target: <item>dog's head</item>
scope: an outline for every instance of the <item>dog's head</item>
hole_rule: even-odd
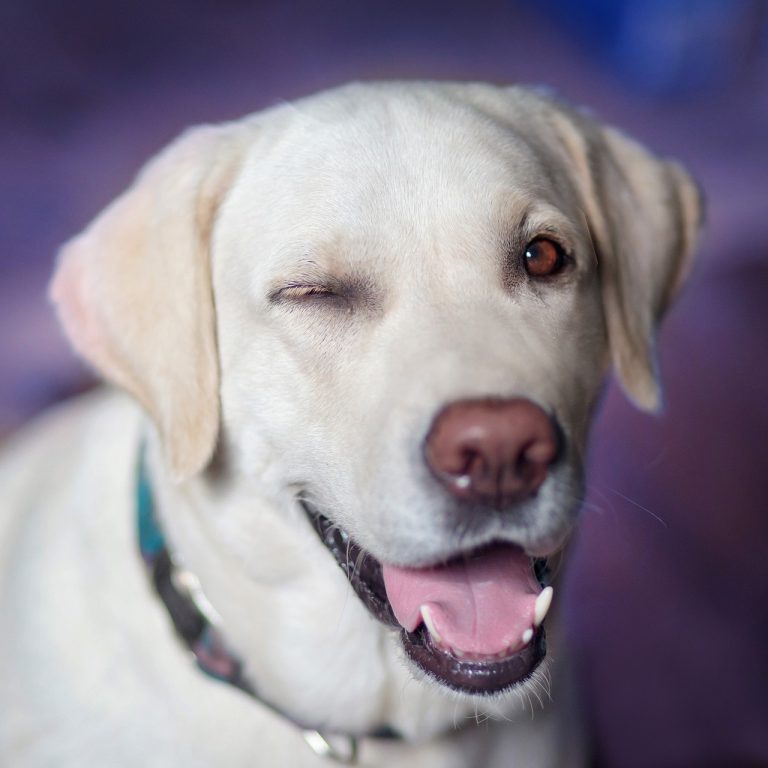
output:
[[[563,546],[582,497],[583,460],[591,415],[610,360],[627,394],[645,410],[660,405],[653,339],[659,320],[687,272],[699,216],[698,194],[681,168],[659,160],[619,133],[531,91],[478,85],[393,84],[349,86],[223,126],[192,129],[150,163],[132,187],[64,250],[52,291],[65,326],[80,354],[141,402],[158,430],[169,469],[183,487],[202,488],[219,548],[238,559],[245,591],[269,608],[296,657],[312,646],[301,639],[301,621],[330,624],[326,638],[348,620],[361,650],[343,657],[348,676],[375,688],[382,627],[367,621],[363,606],[345,607],[345,585],[328,552],[317,544],[316,528],[367,607],[385,624],[396,626],[410,661],[438,683],[470,695],[511,690],[530,675],[545,653],[540,619],[551,593],[542,589],[544,559]],[[252,649],[257,679],[277,675],[273,646],[247,638],[264,619],[244,620],[242,605],[232,608],[232,632],[241,648]],[[315,693],[304,691],[293,707],[302,710]]]

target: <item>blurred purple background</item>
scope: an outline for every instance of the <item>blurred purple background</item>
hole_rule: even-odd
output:
[[[568,623],[582,683],[583,702],[601,767],[610,768],[768,766],[768,284],[768,40],[765,3],[734,0],[573,1],[439,3],[419,0],[373,4],[349,1],[259,3],[242,0],[163,0],[142,4],[88,0],[6,0],[0,7],[0,362],[0,435],[6,435],[47,404],[90,383],[59,334],[43,294],[57,245],[77,231],[125,186],[143,161],[190,123],[226,119],[351,79],[431,78],[543,83],[687,165],[706,190],[708,219],[697,270],[662,333],[661,346],[668,410],[658,419],[636,414],[611,385],[595,434],[589,496],[565,594]]]

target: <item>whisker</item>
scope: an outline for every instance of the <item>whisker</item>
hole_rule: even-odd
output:
[[[541,708],[543,709],[544,705],[542,700],[538,694],[537,690],[535,686],[536,682],[533,677],[531,680],[532,686],[531,684],[530,692],[538,701]]]
[[[358,573],[361,569],[363,564],[368,553],[364,550],[361,549],[356,560],[354,568]]]
[[[605,486],[607,490],[613,493],[634,506],[648,514],[666,528],[668,528],[667,522],[662,518],[651,510],[617,490],[608,486]]]

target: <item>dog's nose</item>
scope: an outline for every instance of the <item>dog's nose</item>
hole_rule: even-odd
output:
[[[438,413],[426,438],[424,452],[428,466],[441,483],[457,498],[501,509],[535,494],[543,483],[551,464],[557,460],[560,452],[559,433],[555,423],[542,408],[525,398],[456,401]]]

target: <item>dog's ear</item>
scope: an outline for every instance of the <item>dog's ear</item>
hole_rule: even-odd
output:
[[[191,128],[144,167],[131,187],[99,215],[86,230],[63,247],[49,292],[68,336],[77,351],[108,380],[129,391],[152,417],[161,437],[169,467],[178,480],[194,474],[207,464],[215,447],[219,426],[218,362],[209,252],[209,241],[216,211],[238,168],[243,142],[236,125]]]
[[[571,112],[565,122],[558,116],[559,132],[576,166],[587,221],[596,251],[612,361],[622,387],[631,400],[643,410],[656,411],[662,404],[655,345],[656,331],[661,318],[688,275],[701,221],[702,203],[698,188],[685,171],[678,165],[655,157],[636,142],[613,128],[599,126],[582,115]]]
[[[654,157],[636,142],[612,128],[603,128],[604,151],[597,153],[597,185],[601,192],[604,226],[598,242],[598,259],[610,346],[614,367],[626,393],[641,408],[655,412],[662,404],[655,345],[657,326],[689,273],[701,218],[701,204],[698,188],[680,166]]]

